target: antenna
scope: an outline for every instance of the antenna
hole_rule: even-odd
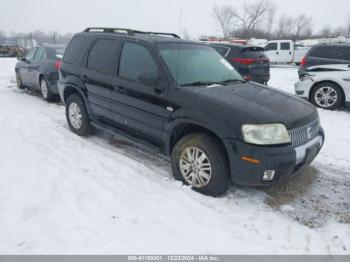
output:
[[[179,24],[179,35],[181,38],[182,30],[182,20],[183,10],[183,6],[181,6],[180,9]]]
[[[178,42],[177,59],[176,76],[176,82],[178,79],[179,67],[180,51],[180,38]],[[182,24],[182,18],[183,8],[181,5],[180,9],[179,26],[179,35],[181,38]]]

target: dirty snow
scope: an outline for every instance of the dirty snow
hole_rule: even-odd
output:
[[[110,138],[102,133],[86,138],[79,137],[70,132],[65,119],[64,108],[61,104],[48,104],[35,94],[15,88],[14,70],[15,59],[0,59],[0,254],[169,254],[173,253],[248,254],[350,254],[350,167],[350,114],[346,111],[331,112],[320,110],[321,121],[327,136],[324,148],[312,166],[302,175],[284,184],[263,190],[259,189],[233,186],[225,196],[217,199],[197,194],[173,179],[168,161]],[[271,85],[293,93],[293,84],[297,79],[297,68],[272,68]]]

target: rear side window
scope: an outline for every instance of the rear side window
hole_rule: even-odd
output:
[[[281,45],[281,50],[290,50],[290,43],[288,42],[282,42]]]
[[[221,46],[212,46],[220,55],[225,56],[226,56],[229,50],[229,48]]]
[[[81,62],[81,56],[88,46],[91,40],[92,39],[90,39],[86,37],[74,37],[69,44],[66,50],[64,55],[63,62],[71,64],[76,64]]]
[[[131,80],[136,81],[139,74],[143,74],[156,75],[158,74],[158,68],[151,54],[145,46],[134,43],[128,42],[123,45],[123,48],[120,60],[119,69],[119,76],[123,78]]]
[[[108,74],[112,74],[114,69],[116,53],[117,46],[117,42],[113,40],[107,39],[99,39],[90,50],[87,62],[87,68],[90,70],[101,73]]]
[[[277,43],[270,43],[263,49],[266,51],[277,50]]]
[[[320,47],[316,47],[311,50],[309,56],[312,57],[316,57],[329,59],[348,60],[350,61],[350,46],[318,46]]]

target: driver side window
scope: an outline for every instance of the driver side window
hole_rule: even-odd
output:
[[[273,51],[277,50],[277,43],[270,43],[263,49],[266,51]]]
[[[37,48],[33,48],[35,49],[32,49],[28,52],[26,56],[26,60],[33,60],[34,57],[36,52]]]
[[[119,76],[126,79],[133,81],[137,81],[138,76],[141,74],[146,74],[154,76],[158,75],[158,67],[149,51],[145,46],[138,44],[130,42],[126,42],[123,47],[119,67]]]

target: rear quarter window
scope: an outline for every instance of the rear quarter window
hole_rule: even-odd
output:
[[[81,61],[82,56],[85,52],[89,45],[92,40],[90,38],[82,36],[78,36],[73,38],[67,47],[63,58],[63,62],[71,64],[79,64]]]
[[[220,55],[225,56],[228,54],[229,50],[229,48],[221,46],[212,46]]]

